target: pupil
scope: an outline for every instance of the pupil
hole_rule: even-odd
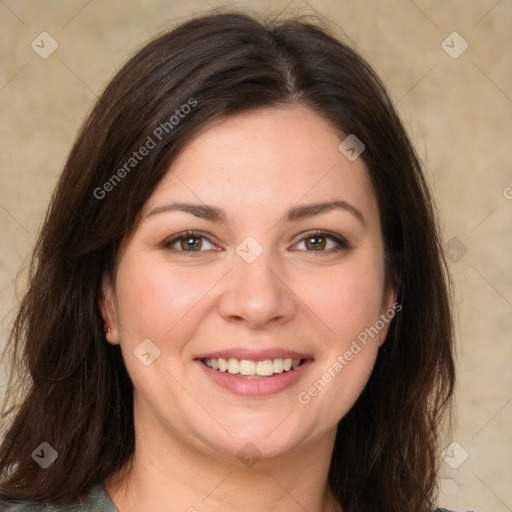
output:
[[[190,249],[195,251],[196,250],[200,249],[201,245],[200,241],[198,237],[190,237],[186,238],[181,239],[181,245],[184,250]]]
[[[308,238],[307,243],[308,248],[318,249],[322,249],[325,248],[326,242],[325,237],[319,236],[321,237],[315,236],[317,237],[312,237]]]

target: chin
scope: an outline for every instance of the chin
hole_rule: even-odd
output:
[[[214,451],[224,454],[229,457],[235,457],[239,459],[243,462],[246,458],[251,459],[273,458],[281,456],[291,451],[299,444],[306,441],[307,437],[306,433],[290,427],[286,428],[284,424],[278,425],[282,418],[274,424],[278,427],[269,428],[268,424],[263,425],[259,428],[253,425],[243,431],[229,430],[231,437],[227,434],[223,436],[223,440],[219,443],[219,438],[205,440]]]

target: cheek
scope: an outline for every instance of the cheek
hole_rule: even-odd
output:
[[[156,340],[162,344],[168,345],[170,339],[182,339],[187,334],[182,331],[194,323],[189,320],[197,316],[201,302],[205,301],[208,292],[219,278],[214,271],[206,275],[194,269],[178,270],[159,258],[148,258],[142,253],[139,258],[134,251],[131,256],[125,259],[119,267],[117,280],[118,313],[120,321],[125,328],[125,335],[136,341],[148,338]]]
[[[375,323],[379,316],[382,299],[383,285],[383,277],[380,267],[376,265],[369,259],[367,264],[362,264],[361,259],[354,258],[352,262],[328,273],[303,278],[301,288],[301,296],[314,313],[329,340],[337,349],[341,349],[362,331]]]
[[[313,296],[310,295],[309,303],[315,307],[314,311],[325,328],[322,343],[324,348],[318,366],[318,370],[299,397],[299,402],[313,408],[320,420],[330,425],[343,417],[352,407],[366,385],[373,369],[378,350],[379,335],[371,330],[379,318],[383,287],[383,275],[380,263],[369,253],[367,258],[361,256],[350,261],[334,272],[317,281],[316,287],[311,286],[314,280],[305,284],[305,289],[316,290]]]
[[[138,393],[145,401],[147,406],[154,406],[156,396],[179,396],[183,390],[170,375],[181,380],[183,371],[182,364],[185,355],[184,350],[198,325],[198,317],[204,314],[204,308],[208,306],[207,293],[219,278],[211,272],[207,275],[198,271],[189,271],[177,270],[158,257],[148,257],[147,253],[132,251],[123,258],[118,268],[116,287],[118,320],[120,324],[121,347],[126,367]],[[159,350],[157,358],[148,367],[139,358],[147,349],[141,350],[143,340],[149,339]],[[156,350],[150,344],[149,351]],[[153,414],[160,414],[155,409]]]

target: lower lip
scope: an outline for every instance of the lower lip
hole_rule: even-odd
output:
[[[313,359],[307,359],[295,370],[272,375],[274,376],[258,379],[246,379],[229,373],[211,369],[199,360],[195,360],[206,374],[210,378],[222,387],[236,395],[248,397],[267,396],[273,395],[283,391],[292,386],[301,378],[309,366],[313,363]]]

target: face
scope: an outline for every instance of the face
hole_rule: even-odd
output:
[[[269,109],[229,118],[206,129],[180,154],[145,205],[140,223],[120,252],[116,281],[112,287],[105,281],[102,308],[111,331],[106,337],[110,343],[119,344],[135,390],[135,409],[138,420],[178,440],[183,445],[217,456],[234,456],[249,442],[265,456],[275,456],[328,435],[354,404],[369,379],[381,341],[385,338],[395,297],[392,290],[385,290],[383,244],[377,204],[362,158],[350,161],[337,149],[344,137],[317,115],[301,106],[281,110]]]

